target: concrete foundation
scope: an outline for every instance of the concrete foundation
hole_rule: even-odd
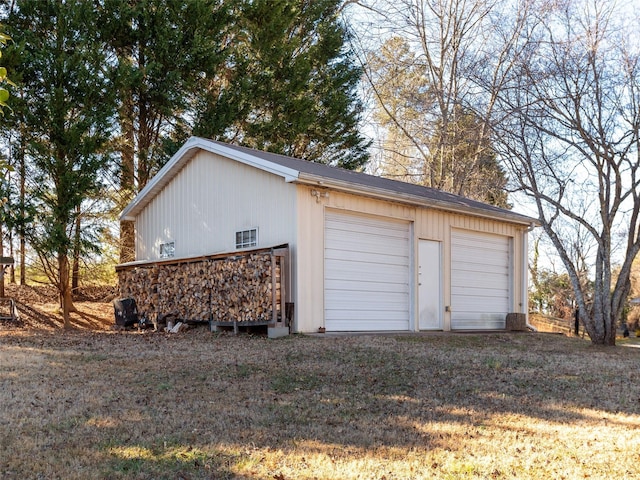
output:
[[[289,327],[269,327],[268,330],[268,338],[273,339],[284,337],[289,335]]]

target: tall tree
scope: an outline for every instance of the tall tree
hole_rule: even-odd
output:
[[[5,83],[14,84],[7,78],[7,70],[5,66],[0,66],[0,114],[4,115],[4,109],[9,108],[7,103],[9,96],[9,92],[5,87]],[[4,210],[6,196],[2,195],[2,201],[0,201],[0,256],[4,256],[4,239],[3,230],[6,220],[6,216]],[[2,26],[0,23],[0,58],[2,53],[2,47],[4,47],[10,39],[10,37],[2,31]],[[10,166],[5,159],[0,159],[0,175],[3,176],[10,168]],[[4,266],[1,267],[3,269],[0,273],[0,297],[4,297],[5,293],[4,288]],[[2,187],[4,191],[4,184]]]
[[[544,7],[528,18],[528,47],[514,71],[507,88],[500,92],[501,121],[499,125],[500,149],[519,188],[535,204],[542,226],[554,245],[571,281],[583,323],[594,344],[615,345],[616,328],[626,305],[632,264],[640,248],[640,51],[637,41],[638,22],[615,4],[589,0],[569,0]],[[585,263],[593,280],[592,293],[586,289],[583,277]],[[617,277],[612,274],[616,262],[620,265]],[[592,245],[594,252],[591,256],[587,247]],[[588,241],[576,239],[585,234]]]
[[[9,107],[7,102],[9,98],[9,91],[5,88],[4,84],[8,84],[12,85],[14,83],[9,80],[6,67],[0,65],[0,114],[4,115],[4,109]],[[10,36],[3,32],[4,27],[0,23],[0,57],[2,52],[1,48],[6,46],[9,41],[12,40]]]
[[[71,326],[69,314],[73,307],[70,286],[70,256],[76,245],[72,234],[76,215],[84,199],[99,187],[99,174],[104,167],[106,159],[103,152],[109,133],[112,96],[109,91],[105,70],[106,62],[103,45],[93,36],[97,26],[93,5],[79,0],[30,0],[16,3],[6,19],[17,47],[20,51],[20,62],[17,67],[22,73],[21,86],[24,96],[23,110],[25,127],[30,133],[26,152],[37,169],[38,191],[38,210],[35,235],[30,240],[59,291],[65,327]]]
[[[411,144],[419,166],[418,183],[507,207],[506,194],[502,191],[506,185],[506,176],[494,151],[490,115],[495,105],[495,97],[492,92],[504,81],[503,71],[510,66],[503,60],[506,52],[517,47],[516,39],[523,22],[517,21],[509,28],[494,28],[495,14],[509,2],[486,2],[482,0],[401,0],[393,2],[385,0],[367,0],[358,3],[366,6],[366,12],[374,17],[373,21],[387,27],[374,32],[386,39],[381,48],[369,35],[369,29],[355,27],[363,50],[368,51],[366,77],[372,91],[379,115],[388,125],[389,136],[396,139],[400,136],[402,145]],[[395,106],[399,100],[404,104],[398,111]]]
[[[146,184],[189,133],[189,121],[207,78],[215,76],[224,56],[227,33],[231,20],[225,3],[218,0],[104,0],[98,3],[99,31],[110,55],[109,63],[113,68],[114,89],[116,93],[119,131],[115,144],[120,156],[117,209],[121,210]],[[133,260],[133,225],[126,221],[121,227],[121,262]]]
[[[126,205],[186,137],[193,134],[351,168],[360,168],[367,159],[367,143],[358,130],[360,107],[355,90],[360,73],[345,48],[346,32],[338,17],[339,0],[266,0],[230,2],[216,0],[162,1],[104,0],[101,12],[104,38],[109,43],[117,69],[120,136],[118,142],[121,160],[120,177],[121,207]],[[133,226],[125,222],[121,227],[121,261],[133,260]]]
[[[25,285],[27,281],[26,272],[26,249],[28,231],[32,225],[36,207],[32,201],[33,193],[37,191],[37,183],[31,174],[34,166],[26,152],[28,142],[24,119],[24,103],[17,95],[11,114],[7,115],[5,124],[6,130],[2,132],[3,140],[7,146],[8,162],[10,167],[9,180],[4,194],[8,200],[4,220],[9,235],[13,238],[17,237],[18,243],[17,263],[19,271],[19,281],[21,285]],[[11,282],[15,281],[15,264],[13,265]],[[18,73],[17,83],[21,85],[21,78]]]
[[[26,142],[23,117],[23,109],[11,109],[11,115],[5,118],[4,127],[2,135],[7,145],[8,162],[0,166],[0,168],[7,168],[16,171],[18,184],[18,198],[16,202],[13,185],[9,183],[6,193],[10,207],[4,217],[4,222],[10,233],[15,232],[19,238],[19,256],[20,284],[26,284],[26,269],[25,265],[26,247],[26,230],[29,219],[27,209],[26,195],[27,197],[26,181],[27,161],[24,153]],[[13,47],[9,52],[9,62],[13,67],[20,62],[19,49]],[[17,92],[20,100],[22,94],[15,83],[5,78],[5,82]],[[4,33],[0,33],[0,44],[4,46],[8,44],[10,37]],[[15,281],[15,264],[11,268],[12,281]],[[1,96],[8,98],[10,92],[6,91]],[[3,11],[6,19],[6,14],[11,12],[11,8]],[[6,76],[6,66],[5,70],[0,72]],[[5,4],[0,4],[3,8],[8,8]],[[18,72],[18,83],[21,78]]]
[[[368,143],[359,131],[361,105],[356,90],[361,72],[347,46],[347,31],[339,16],[342,0],[255,0],[236,3],[235,21],[229,41],[230,48],[224,76],[218,75],[208,84],[209,90],[193,129],[197,134],[265,150],[352,169],[362,168],[368,158]]]
[[[433,95],[425,85],[423,73],[414,53],[406,40],[399,37],[393,37],[383,43],[379,51],[370,52],[367,57],[367,75],[374,98],[374,113],[373,120],[383,128],[381,160],[381,172],[384,176],[414,183],[428,184],[423,177],[423,169],[419,159],[428,156],[423,140],[427,136],[424,112],[433,106]]]
[[[472,110],[456,106],[452,116],[453,120],[446,122],[436,122],[435,130],[426,144],[429,154],[424,160],[423,175],[424,183],[435,188],[451,192],[504,208],[511,208],[508,201],[506,172],[501,166],[490,136],[483,131],[486,127],[485,121]],[[443,131],[447,127],[449,131]]]

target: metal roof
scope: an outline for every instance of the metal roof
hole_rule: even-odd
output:
[[[439,190],[423,186],[385,178],[286,156],[192,136],[123,211],[121,215],[121,220],[134,220],[136,215],[145,207],[195,154],[199,150],[209,151],[282,177],[287,182],[299,183],[335,189],[387,200],[457,212],[529,225],[540,223],[536,219],[504,209]]]

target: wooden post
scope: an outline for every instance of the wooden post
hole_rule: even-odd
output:
[[[276,326],[278,322],[277,311],[277,289],[276,266],[276,257],[273,251],[271,257],[271,282],[272,286],[271,290],[272,298],[272,323]]]
[[[0,256],[0,298],[5,298],[5,284],[4,280],[5,274],[5,269],[6,267],[14,264],[14,260],[13,257],[8,257]],[[0,254],[2,250],[0,247]]]
[[[287,260],[288,248],[278,248],[273,250],[272,255],[272,283],[273,319],[274,324],[279,327],[286,326],[286,307],[287,295],[288,267]],[[280,269],[280,277],[278,283],[277,272],[277,268],[278,264]],[[280,291],[280,298],[278,302],[277,294],[278,284]],[[280,317],[278,321],[278,310],[280,313]]]

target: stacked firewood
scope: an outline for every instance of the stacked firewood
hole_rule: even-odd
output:
[[[242,255],[235,255],[224,258],[212,258],[195,261],[171,263],[160,263],[147,266],[131,266],[118,271],[120,296],[135,298],[139,314],[155,323],[161,318],[169,315],[182,320],[229,322],[262,322],[271,320],[273,304],[272,257],[269,252],[261,252]],[[279,281],[279,264],[276,273]]]

